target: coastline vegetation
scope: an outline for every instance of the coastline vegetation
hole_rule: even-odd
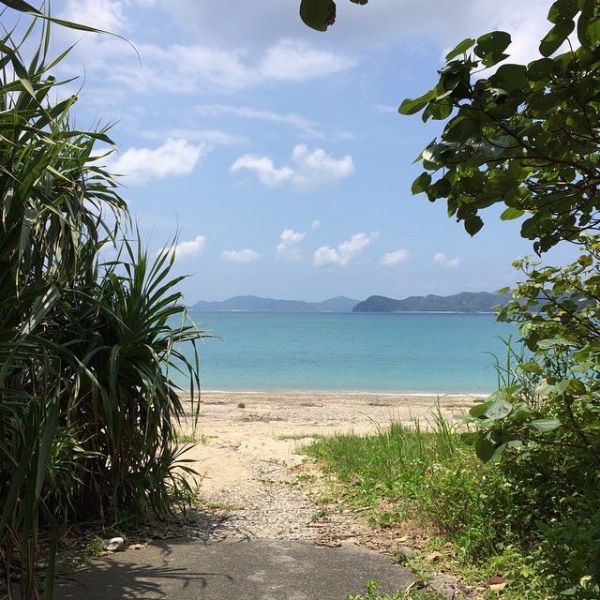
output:
[[[98,523],[99,529],[154,514],[167,515],[178,501],[190,496],[189,470],[176,436],[178,422],[185,410],[170,375],[176,370],[186,373],[193,396],[199,385],[197,358],[189,360],[177,350],[180,343],[192,343],[204,334],[189,321],[177,287],[181,278],[169,275],[175,256],[168,250],[151,259],[129,224],[127,204],[118,194],[116,181],[101,165],[114,146],[105,127],[84,131],[74,127],[71,109],[77,98],[60,93],[67,82],[55,80],[51,73],[68,52],[50,57],[50,19],[25,2],[2,2],[5,17],[9,9],[35,16],[31,23],[4,30],[0,46],[0,200],[0,572],[8,599],[16,592],[22,600],[52,596],[56,553],[62,528],[74,520]],[[92,28],[61,21],[60,25],[94,32]],[[38,568],[41,548],[48,568]],[[182,323],[178,328],[168,325],[175,316]]]

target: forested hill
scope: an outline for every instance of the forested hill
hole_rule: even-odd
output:
[[[468,313],[493,312],[497,306],[507,302],[508,297],[485,292],[472,293],[468,291],[454,295],[448,296],[429,295],[425,296],[413,296],[402,300],[398,300],[382,296],[371,296],[354,307],[353,312],[453,312]]]
[[[195,310],[206,312],[285,312],[289,313],[300,312],[350,312],[359,301],[341,296],[320,302],[309,302],[293,300],[280,300],[247,295],[245,296],[237,296],[224,301],[216,302],[199,301],[191,307]]]

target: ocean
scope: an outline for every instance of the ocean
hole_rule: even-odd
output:
[[[493,391],[497,384],[494,355],[501,360],[506,356],[506,347],[502,340],[519,338],[515,325],[496,322],[492,314],[358,313],[343,314],[325,313],[296,313],[292,314],[239,312],[217,313],[202,313],[191,311],[191,317],[201,329],[208,330],[220,337],[201,341],[198,345],[201,365],[201,385],[203,390],[252,391],[286,391],[309,390],[330,391],[485,394]],[[185,380],[174,378],[180,385],[185,386]]]

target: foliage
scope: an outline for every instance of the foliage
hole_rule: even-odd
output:
[[[430,201],[446,198],[449,215],[463,222],[468,233],[474,235],[483,227],[481,211],[497,204],[505,205],[502,220],[522,218],[521,235],[533,241],[535,252],[544,252],[562,240],[576,240],[586,231],[597,229],[600,224],[600,197],[596,191],[600,180],[598,120],[600,109],[600,5],[593,0],[556,0],[548,14],[552,27],[540,44],[540,58],[525,65],[506,63],[511,37],[507,32],[496,31],[460,43],[447,55],[437,85],[418,98],[403,100],[399,110],[406,115],[422,112],[422,118],[446,121],[441,135],[430,143],[418,157],[425,170],[413,183],[412,193],[425,193]],[[576,37],[565,53],[553,56],[575,29]],[[484,70],[496,66],[490,76],[484,77]]]
[[[316,441],[307,451],[321,461],[342,482],[341,497],[346,504],[371,508],[373,521],[380,527],[400,526],[404,521],[411,521],[410,530],[438,531],[444,538],[438,545],[447,548],[446,540],[452,544],[443,554],[469,581],[479,583],[498,573],[508,582],[503,596],[509,600],[542,600],[568,591],[572,598],[597,598],[599,588],[589,570],[597,568],[599,547],[600,484],[588,485],[585,494],[572,494],[571,468],[568,460],[558,460],[561,452],[556,450],[548,459],[544,473],[532,468],[531,456],[507,454],[502,463],[483,463],[461,443],[459,434],[440,423],[438,416],[433,423],[433,431],[428,432],[394,423],[390,429],[370,436],[340,435]]]
[[[475,424],[479,431],[468,436],[483,460],[497,458],[507,449],[557,447],[568,450],[576,464],[586,465],[594,472],[598,472],[600,465],[600,349],[600,239],[591,236],[583,239],[582,252],[576,261],[561,268],[538,265],[525,258],[516,264],[528,277],[513,290],[514,300],[500,310],[499,319],[521,323],[521,337],[530,354],[515,364],[509,381],[496,393],[470,411],[468,422]]]
[[[51,534],[51,549],[44,596],[50,599],[59,521],[83,516],[111,522],[125,515],[142,515],[149,510],[164,514],[170,511],[173,497],[183,497],[187,489],[186,466],[176,442],[175,427],[184,410],[169,374],[176,368],[188,373],[193,394],[198,387],[198,363],[186,361],[178,350],[178,343],[192,342],[203,334],[185,323],[186,313],[176,288],[180,279],[169,276],[174,256],[166,252],[151,262],[142,248],[127,241],[127,208],[110,174],[101,167],[98,144],[110,149],[112,142],[105,129],[81,131],[71,126],[70,111],[76,97],[56,101],[60,85],[50,73],[66,53],[52,60],[47,56],[50,34],[48,21],[43,22],[40,41],[27,65],[20,55],[20,48],[30,47],[30,37],[37,31],[33,23],[17,41],[13,30],[3,35],[0,44],[0,568],[10,594],[14,570],[20,575],[20,598],[38,598],[35,564],[41,526]],[[116,260],[103,263],[100,251],[106,244],[119,250]],[[2,4],[26,12],[31,6],[14,0]],[[170,326],[175,318],[181,319],[181,327]]]

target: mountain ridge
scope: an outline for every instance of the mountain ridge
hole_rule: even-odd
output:
[[[441,296],[432,294],[425,296],[413,296],[398,300],[382,296],[371,296],[353,308],[353,312],[442,312],[475,313],[494,312],[497,306],[505,304],[509,297],[487,292],[462,292],[448,296]]]
[[[191,306],[191,309],[206,312],[243,312],[318,313],[383,312],[446,312],[473,313],[494,312],[496,307],[506,303],[509,297],[487,292],[463,292],[448,296],[442,296],[431,294],[424,296],[412,296],[399,300],[374,294],[362,302],[343,296],[339,296],[319,302],[265,298],[252,295],[239,295],[223,301],[200,301]]]
[[[313,313],[336,312],[350,312],[360,301],[342,296],[331,298],[321,302],[311,302],[296,300],[286,300],[266,298],[250,295],[240,295],[221,301],[200,301],[191,306],[192,309],[205,312],[298,312]]]

